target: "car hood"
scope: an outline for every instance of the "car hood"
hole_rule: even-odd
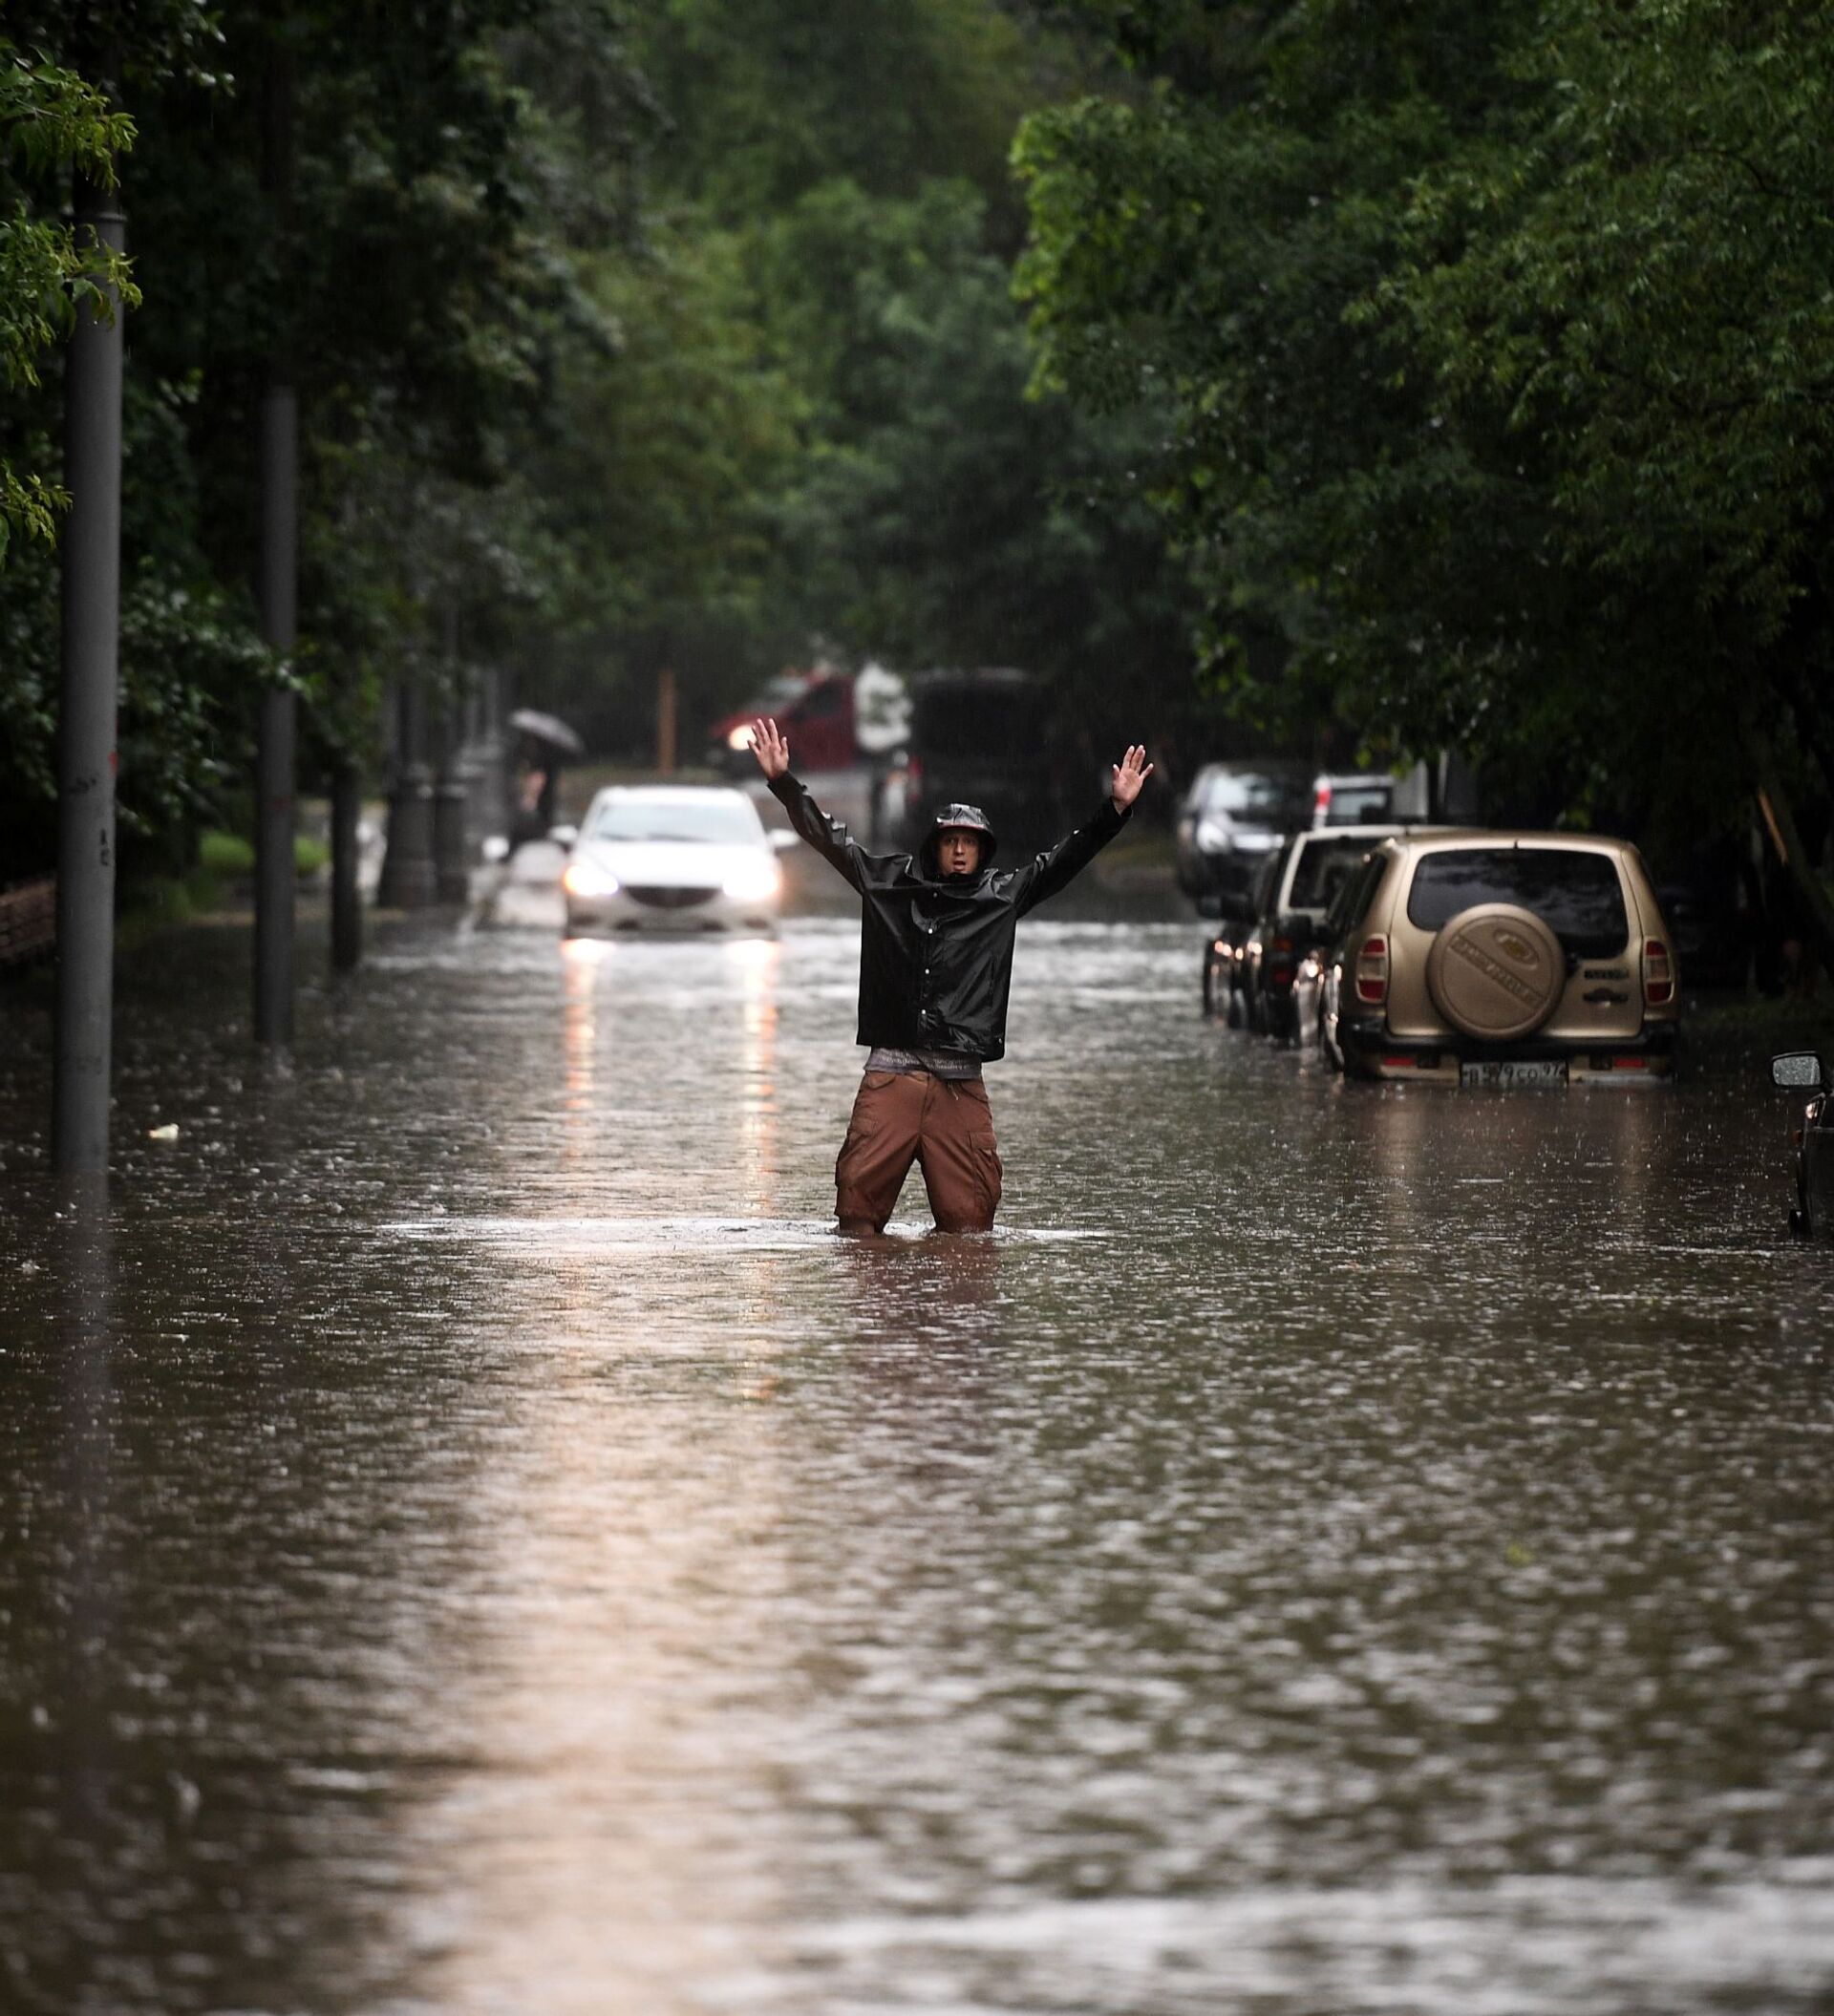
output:
[[[731,875],[775,858],[766,842],[757,845],[674,841],[629,841],[597,839],[579,843],[574,856],[605,869],[628,885],[660,887],[717,887]]]

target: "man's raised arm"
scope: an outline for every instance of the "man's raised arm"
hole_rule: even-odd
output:
[[[1023,882],[1016,898],[1022,913],[1064,888],[1120,830],[1154,766],[1145,760],[1144,746],[1130,746],[1120,763],[1111,767],[1111,793],[1094,817],[1019,872]]]
[[[821,854],[857,889],[864,890],[863,851],[843,824],[822,813],[806,789],[789,772],[789,747],[774,720],[760,717],[752,723],[752,750],[772,793],[783,806],[796,832]]]

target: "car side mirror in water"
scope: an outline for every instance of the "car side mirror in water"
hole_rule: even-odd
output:
[[[1825,1084],[1824,1069],[1820,1055],[1813,1051],[1796,1051],[1774,1056],[1771,1063],[1772,1084],[1781,1089],[1819,1092]]]
[[[798,844],[799,837],[792,829],[771,829],[768,833],[769,843],[777,852],[784,852],[793,848]]]

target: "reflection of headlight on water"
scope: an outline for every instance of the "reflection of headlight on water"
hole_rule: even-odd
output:
[[[726,739],[728,748],[734,751],[743,751],[752,747],[753,732],[749,724],[742,724],[731,730]]]
[[[621,885],[616,876],[589,861],[581,860],[570,863],[563,874],[563,886],[568,894],[586,899],[608,897],[618,893]]]
[[[725,896],[736,902],[755,902],[767,900],[777,895],[780,884],[780,873],[774,862],[764,861],[754,864],[747,864],[727,877],[723,884]]]

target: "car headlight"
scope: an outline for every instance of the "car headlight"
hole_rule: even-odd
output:
[[[727,747],[736,752],[747,750],[752,746],[753,731],[750,724],[740,724],[730,731],[726,739]]]
[[[1198,846],[1207,851],[1226,851],[1230,845],[1232,837],[1229,827],[1220,822],[1205,818],[1196,825],[1195,838]]]
[[[567,894],[584,899],[597,899],[616,895],[622,887],[618,878],[608,870],[588,860],[575,860],[568,865],[563,875],[563,885]]]
[[[760,902],[776,897],[780,885],[780,874],[775,862],[766,860],[743,865],[726,878],[723,885],[725,896],[736,902]]]

